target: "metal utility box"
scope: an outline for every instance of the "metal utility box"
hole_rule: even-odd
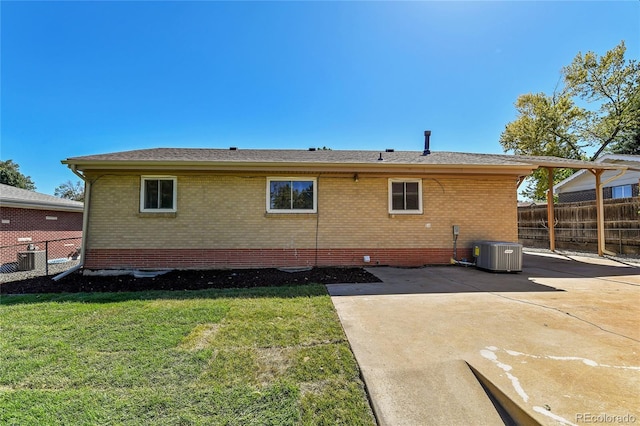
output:
[[[18,271],[28,271],[36,269],[44,269],[46,265],[46,251],[24,251],[17,254]]]
[[[489,241],[481,241],[474,244],[473,254],[476,259],[476,267],[484,269],[499,272],[518,272],[522,271],[522,245],[518,243]]]

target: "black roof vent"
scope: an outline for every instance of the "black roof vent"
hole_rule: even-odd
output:
[[[430,148],[430,139],[431,131],[429,130],[425,130],[424,133],[425,139],[425,143],[424,150],[422,155],[425,156],[430,154],[431,153]]]
[[[316,148],[312,147],[307,150],[311,151],[316,151]]]
[[[391,149],[389,148],[384,151],[386,152],[394,152],[394,149]]]
[[[237,150],[237,147],[230,147],[229,150],[233,151]]]
[[[383,157],[382,156],[382,152],[380,152],[379,156],[378,161],[384,161]]]

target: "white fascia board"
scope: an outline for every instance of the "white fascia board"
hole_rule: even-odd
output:
[[[76,212],[82,213],[84,209],[84,206],[77,206],[79,207],[69,206],[55,205],[46,203],[30,202],[7,200],[0,200],[0,207],[20,208],[24,209],[47,210],[55,211]]]
[[[554,192],[555,194],[558,189],[561,189],[569,183],[583,175],[584,173],[588,173],[588,171],[584,169],[582,169],[566,178],[560,182],[554,185]]]
[[[529,175],[538,166],[527,164],[490,165],[478,164],[436,164],[402,163],[309,163],[302,162],[294,163],[275,162],[265,163],[200,162],[111,162],[109,163],[78,164],[78,169],[84,172],[119,171],[137,171],[153,173],[175,173],[181,171],[187,171],[234,172],[238,173],[251,172],[277,173],[282,172],[331,173],[345,172],[376,173],[414,173],[421,174],[440,173],[463,174],[502,174]]]

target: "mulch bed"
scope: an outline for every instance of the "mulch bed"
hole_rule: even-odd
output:
[[[84,275],[78,272],[69,275],[57,281],[53,281],[51,277],[38,277],[4,283],[0,284],[0,294],[103,292],[115,292],[161,290],[196,290],[216,288],[242,288],[302,285],[310,283],[323,284],[381,282],[378,278],[361,268],[312,268],[314,269],[291,272],[274,269],[208,270],[175,270],[156,277],[135,278],[131,275],[113,276],[94,276]]]

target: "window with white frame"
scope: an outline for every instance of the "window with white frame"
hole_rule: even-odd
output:
[[[317,180],[314,178],[282,178],[275,177],[267,179],[267,212],[272,213],[317,213]]]
[[[626,185],[616,186],[612,187],[612,198],[623,198],[632,197],[632,188],[630,184]]]
[[[422,179],[389,179],[389,213],[396,214],[421,214],[423,210],[422,199]]]
[[[141,176],[141,183],[140,206],[140,212],[176,212],[177,202],[177,178],[170,176]]]

